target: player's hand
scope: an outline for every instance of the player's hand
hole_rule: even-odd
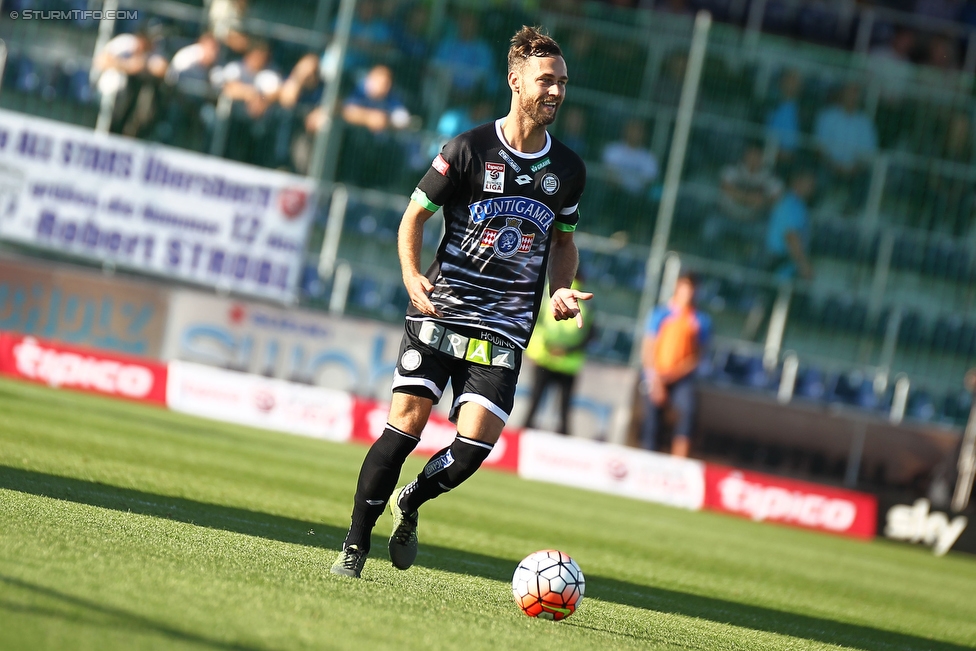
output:
[[[433,286],[429,280],[422,274],[417,273],[404,278],[404,285],[408,293],[412,305],[424,315],[441,317],[441,315],[432,304],[429,298],[429,294],[433,291]]]
[[[578,301],[591,299],[594,295],[589,292],[583,292],[569,288],[559,288],[552,295],[550,301],[550,305],[553,317],[558,321],[571,318],[575,318],[578,329],[583,327],[583,318],[580,310]]]

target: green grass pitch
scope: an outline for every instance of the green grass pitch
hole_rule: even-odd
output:
[[[928,550],[885,542],[866,543],[707,513],[696,513],[534,482],[491,471],[480,472],[461,488],[423,507],[419,563],[406,573],[393,569],[386,555],[389,514],[381,519],[362,581],[336,578],[328,573],[347,523],[356,475],[365,449],[204,421],[143,406],[0,379],[0,649],[212,649],[269,650],[302,649],[776,649],[957,650],[976,646],[976,559],[955,553],[936,559]],[[587,593],[579,611],[565,622],[531,620],[520,613],[512,601],[509,582],[517,561],[532,551],[555,546],[576,558],[587,577]],[[410,459],[403,478],[416,472],[424,460]]]

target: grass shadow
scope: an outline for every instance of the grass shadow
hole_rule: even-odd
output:
[[[57,602],[69,608],[65,610],[54,607],[18,604],[0,599],[0,611],[31,615],[89,624],[112,623],[131,630],[159,633],[170,639],[198,644],[203,646],[230,651],[263,651],[256,647],[211,639],[192,633],[187,632],[123,609],[99,604],[93,601],[30,582],[0,574],[0,585],[5,584]],[[72,611],[71,609],[81,609],[82,613]],[[89,612],[93,616],[84,616],[84,612]]]
[[[872,651],[916,649],[932,651],[962,651],[971,647],[870,627],[623,581],[612,578],[587,574],[587,597],[657,612],[699,618],[722,624]],[[336,550],[346,531],[334,526],[180,498],[160,495],[83,480],[14,468],[0,465],[0,488],[104,508],[152,516],[284,542]],[[515,561],[446,547],[422,545],[417,564],[427,568],[472,575],[504,582],[510,581]],[[382,550],[386,543],[377,540],[373,547]]]

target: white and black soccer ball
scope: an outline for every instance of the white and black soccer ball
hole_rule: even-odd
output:
[[[516,569],[513,577],[512,586],[515,602],[527,616],[555,620],[561,620],[571,615],[577,609],[583,598],[585,585],[583,573],[575,561],[563,552],[555,550],[543,550],[532,553],[521,561]]]

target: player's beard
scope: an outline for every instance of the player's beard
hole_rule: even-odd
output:
[[[544,99],[536,100],[523,96],[520,106],[522,113],[531,119],[532,121],[541,126],[546,126],[553,123],[557,114],[560,103],[556,104],[552,113],[547,113],[543,105]]]

